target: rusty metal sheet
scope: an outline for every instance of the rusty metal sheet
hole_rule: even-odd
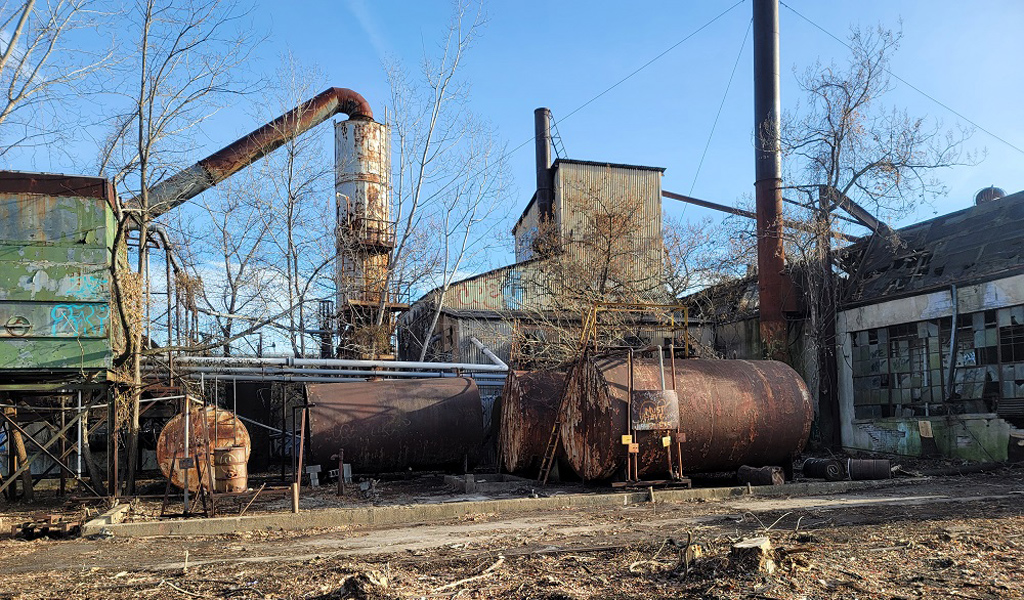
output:
[[[188,454],[195,459],[195,468],[191,469],[188,476],[190,490],[198,490],[200,480],[210,487],[214,482],[213,474],[215,449],[242,448],[231,456],[237,457],[240,451],[247,463],[250,454],[251,444],[247,429],[233,413],[224,409],[207,408],[193,408],[189,417],[189,444]],[[183,413],[172,418],[161,431],[157,443],[157,460],[164,477],[169,477],[172,484],[180,488],[184,487],[185,473],[175,466],[172,477],[172,466],[175,461],[185,457],[185,421]],[[209,444],[205,441],[209,435]]]
[[[331,457],[343,449],[345,460],[358,470],[376,472],[421,468],[461,467],[465,458],[475,462],[483,442],[483,414],[480,393],[474,381],[467,378],[431,378],[420,379],[318,384],[306,385],[310,409],[310,454],[307,464],[331,464]]]
[[[633,392],[630,408],[632,428],[638,431],[675,430],[679,427],[679,401],[675,390],[637,390]]]
[[[558,371],[540,371],[534,372],[512,371],[502,391],[499,440],[499,452],[504,468],[510,472],[521,473],[539,468],[556,415],[560,395],[564,385],[565,373]]]

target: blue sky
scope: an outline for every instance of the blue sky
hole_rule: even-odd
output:
[[[663,188],[731,205],[753,192],[751,43],[747,41],[698,178],[695,173],[751,17],[749,0],[614,89],[580,110],[581,106],[733,5],[735,0],[698,2],[551,2],[524,0],[486,2],[489,24],[467,57],[463,74],[472,84],[473,111],[491,122],[511,150],[532,138],[534,107],[551,107],[570,158],[666,167]],[[815,0],[787,0],[787,4],[835,35],[845,39],[851,25],[901,27],[905,37],[891,64],[892,72],[1019,148],[1024,148],[1024,72],[1019,34],[1024,28],[1024,3],[1017,0],[828,2]],[[271,78],[283,52],[290,50],[301,63],[321,67],[328,85],[354,88],[380,113],[388,96],[381,60],[386,53],[414,67],[426,46],[436,44],[451,11],[446,1],[352,0],[258,1],[253,13],[254,26],[268,34],[250,66],[256,74]],[[978,129],[966,147],[988,152],[978,166],[952,168],[937,174],[951,189],[948,197],[918,211],[907,223],[969,206],[976,190],[994,183],[1009,192],[1024,190],[1024,154]],[[792,108],[800,100],[793,75],[817,61],[846,60],[847,49],[784,7],[780,9],[783,109]],[[208,122],[200,141],[210,152],[257,126],[251,104],[225,109]],[[898,82],[884,102],[952,125],[965,122],[932,100]],[[530,197],[534,184],[532,144],[528,143],[510,156],[516,191],[509,198],[514,219]],[[690,205],[685,218],[719,215]],[[11,165],[22,169],[43,168],[37,156],[32,165]],[[684,207],[666,203],[668,213],[681,214]],[[325,146],[331,143],[330,127],[322,127]],[[49,165],[50,170],[71,171],[67,166]]]
[[[494,124],[511,149],[532,138],[533,108],[546,105],[552,110],[570,158],[666,167],[663,188],[733,205],[753,189],[751,42],[748,38],[699,176],[696,172],[750,20],[751,6],[748,0],[622,84],[570,116],[573,111],[734,4],[732,0],[720,2],[552,2],[546,1],[486,2],[489,25],[466,59],[464,75],[472,82],[473,109]],[[835,2],[788,0],[787,4],[833,34],[845,39],[852,25],[901,27],[905,37],[891,64],[892,72],[1020,149],[1024,146],[1024,71],[1019,35],[1024,28],[1024,3],[1017,1],[879,1]],[[273,62],[273,50],[288,48],[303,62],[315,62],[324,69],[333,85],[353,87],[377,107],[388,98],[380,60],[385,53],[415,66],[425,45],[435,44],[449,14],[449,3],[352,0],[261,3],[260,18],[271,31],[262,55]],[[988,151],[980,165],[945,170],[937,174],[950,188],[949,196],[919,210],[910,222],[968,206],[978,188],[994,184],[1011,192],[1024,189],[1024,155],[978,129],[966,148]],[[792,108],[800,98],[793,75],[815,62],[845,61],[845,48],[782,5],[780,14],[783,109]],[[911,114],[941,119],[947,126],[966,122],[930,99],[898,82],[884,103],[908,109]],[[518,194],[510,199],[517,215],[530,197],[534,184],[532,144],[526,144],[510,157]],[[692,206],[686,209],[686,218],[717,214]],[[679,214],[683,207],[666,204],[667,210]]]

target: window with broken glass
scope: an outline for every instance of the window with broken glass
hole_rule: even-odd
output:
[[[1024,419],[1024,305],[960,315],[957,320],[956,351],[953,372],[953,389],[948,398],[945,392],[949,363],[951,317],[896,325],[851,333],[855,418],[911,417],[950,414],[995,413],[1015,420]]]

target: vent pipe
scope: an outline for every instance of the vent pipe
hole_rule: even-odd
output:
[[[536,199],[539,211],[539,216],[550,220],[553,216],[553,185],[551,169],[551,113],[549,109],[544,107],[535,109],[535,129],[536,163],[537,184]]]
[[[151,216],[158,216],[185,202],[217,184],[301,134],[339,113],[345,113],[352,119],[373,120],[373,114],[368,102],[359,94],[347,88],[329,88],[315,97],[281,116],[244,136],[233,143],[159,183],[149,190],[149,207]],[[140,208],[141,199],[137,197],[128,202],[129,207]]]

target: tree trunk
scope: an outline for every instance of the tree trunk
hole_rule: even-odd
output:
[[[27,464],[28,458],[24,441],[21,433],[12,426],[8,426],[8,431],[10,442],[8,452],[13,453],[17,461],[14,468]],[[27,468],[21,475],[23,490],[23,496],[25,501],[32,501],[34,494],[31,468]],[[17,409],[13,408],[5,408],[5,413],[12,421],[16,419]]]

